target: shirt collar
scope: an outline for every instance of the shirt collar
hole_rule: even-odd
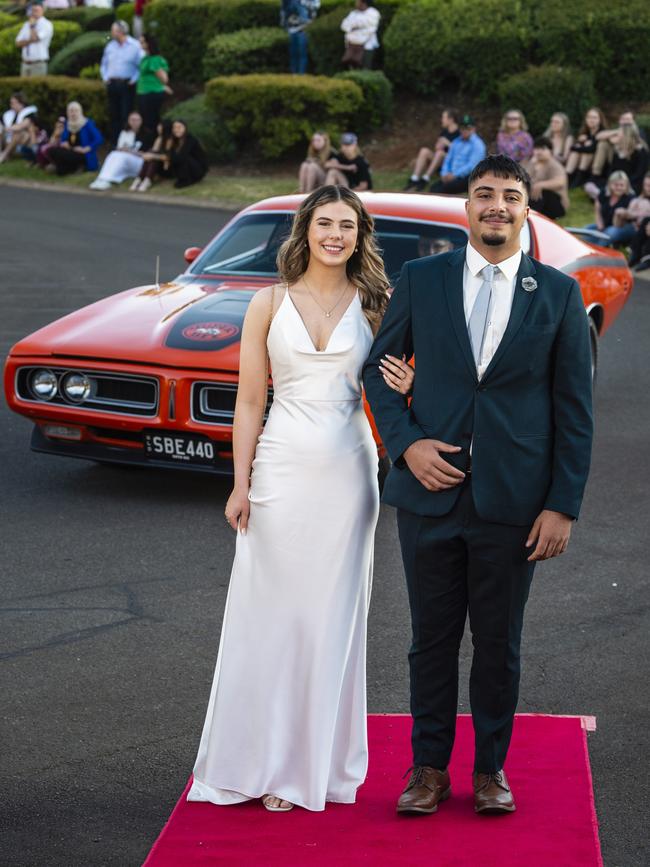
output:
[[[466,264],[473,277],[477,277],[484,267],[491,264],[468,242],[466,250]],[[513,280],[518,272],[522,255],[522,251],[520,248],[514,255],[498,263],[496,267],[505,277],[509,280]]]

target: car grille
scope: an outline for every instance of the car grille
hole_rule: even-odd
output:
[[[76,368],[65,368],[37,366],[19,368],[16,377],[16,393],[21,400],[51,405],[72,406],[77,409],[147,417],[154,417],[158,410],[159,394],[158,381],[153,377],[149,377]],[[57,377],[58,387],[56,395],[48,401],[35,395],[30,385],[31,375],[37,370],[48,370]],[[91,388],[88,397],[80,402],[68,399],[62,389],[62,383],[68,373],[84,374],[90,380]]]
[[[192,386],[191,399],[191,414],[194,421],[208,424],[225,425],[233,425],[234,413],[237,391],[237,383],[194,382]],[[273,390],[269,387],[267,405],[264,418],[266,419],[273,398]]]

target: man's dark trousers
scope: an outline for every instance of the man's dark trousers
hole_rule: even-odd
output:
[[[400,508],[396,514],[410,603],[413,641],[409,654],[411,690],[413,764],[443,769],[448,766],[454,741],[458,695],[458,655],[468,610],[474,651],[470,680],[470,699],[475,735],[475,770],[488,774],[503,768],[511,736],[514,713],[517,705],[520,667],[520,643],[524,612],[535,564],[526,562],[530,552],[525,548],[529,528],[488,522],[477,516],[472,497],[470,473],[461,484],[461,493],[451,512],[441,517],[421,516]]]
[[[135,91],[135,86],[130,84],[127,79],[111,79],[107,85],[107,94],[108,100],[111,131],[111,140],[113,145],[116,145],[120,133],[126,125],[129,113],[133,110]]]

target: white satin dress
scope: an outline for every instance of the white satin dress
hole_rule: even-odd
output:
[[[188,800],[230,805],[270,793],[312,811],[323,810],[326,801],[353,803],[367,772],[366,690],[366,626],[372,576],[374,532],[379,510],[377,451],[363,407],[360,373],[373,339],[357,293],[337,325],[324,351],[317,351],[287,290],[270,326],[267,344],[273,374],[274,400],[254,458],[250,494],[251,510],[247,535],[238,534],[215,674]]]

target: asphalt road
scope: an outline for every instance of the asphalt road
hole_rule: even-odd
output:
[[[0,406],[1,455],[0,662],[1,711],[0,862],[8,865],[137,865],[142,862],[192,770],[212,677],[234,544],[222,517],[227,481],[162,471],[127,471],[29,452],[30,423],[8,411]],[[606,867],[640,867],[650,862],[647,828],[649,734],[648,730],[648,480],[650,283],[638,281],[630,303],[601,346],[594,462],[584,510],[568,554],[537,569],[525,629],[520,711],[597,715],[599,729],[588,737]],[[15,340],[69,311],[111,293],[152,279],[156,254],[160,254],[162,279],[180,272],[184,247],[205,242],[229,216],[222,212],[0,187],[0,349],[4,355]],[[369,701],[370,711],[407,712],[408,615],[393,515],[384,508],[377,533],[376,571],[370,620]],[[461,710],[467,710],[468,642],[463,647]]]

